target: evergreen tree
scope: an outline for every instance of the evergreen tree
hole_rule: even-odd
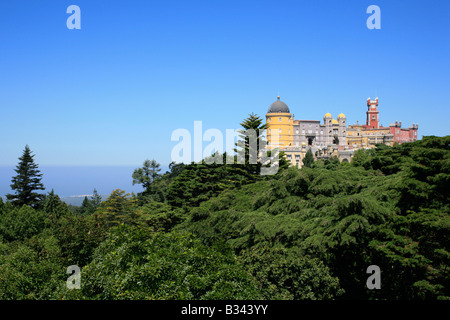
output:
[[[290,165],[284,157],[284,152],[274,149],[268,151],[264,150],[267,142],[263,137],[264,131],[268,129],[268,124],[263,124],[263,120],[256,114],[252,113],[244,121],[240,123],[243,129],[238,131],[240,140],[235,144],[237,148],[234,149],[234,152],[238,152],[238,158],[244,156],[244,159],[240,159],[240,161],[244,160],[246,170],[251,174],[255,176],[260,175],[261,167],[269,164],[263,164],[263,159],[261,159],[261,152],[267,153],[267,157],[273,157],[277,156],[279,160],[278,163],[278,172],[288,167]],[[256,139],[256,143],[252,141]]]
[[[86,195],[83,200],[82,205],[81,205],[79,213],[83,215],[85,214],[89,214],[91,211],[91,203]]]
[[[93,194],[93,195],[88,198],[88,196],[85,196],[82,203],[81,207],[79,207],[78,212],[79,214],[84,215],[88,215],[93,214],[100,205],[102,201],[102,198],[98,193],[96,189],[94,189]]]
[[[263,124],[263,120],[256,114],[252,113],[245,119],[239,124],[244,128],[238,131],[240,140],[235,144],[237,148],[233,150],[238,153],[238,158],[243,156],[245,159],[239,159],[238,163],[243,160],[245,164],[246,170],[250,173],[254,175],[259,175],[260,171],[262,165],[260,161],[260,149],[262,148],[260,139],[264,131],[268,128],[268,124]],[[256,140],[256,143],[252,140]]]
[[[34,156],[28,145],[26,145],[23,154],[19,159],[19,163],[15,169],[17,176],[13,177],[11,187],[15,192],[15,194],[8,194],[6,198],[14,204],[20,206],[25,205],[29,205],[33,207],[37,207],[42,199],[44,195],[34,192],[37,190],[45,190],[44,186],[41,181],[42,175],[38,169],[38,165],[34,161]]]
[[[171,162],[169,165],[170,172],[168,174],[169,178],[174,178],[178,176],[178,175],[182,173],[186,166],[185,164],[181,163]]]
[[[158,172],[161,172],[160,164],[153,160],[148,160],[148,159],[144,161],[142,168],[135,169],[132,175],[133,181],[133,185],[137,184],[141,184],[146,191],[150,192],[151,188],[151,184],[158,178],[162,175]]]
[[[309,168],[312,167],[312,166],[314,162],[314,157],[312,153],[311,149],[309,149],[306,154],[303,160],[302,159],[303,163],[304,166]]]
[[[57,218],[69,212],[67,205],[62,201],[61,200],[59,196],[55,194],[53,188],[52,191],[49,193],[44,202],[44,206],[43,210],[52,216],[52,217]]]
[[[101,195],[99,195],[97,190],[95,188],[93,191],[93,194],[91,198],[91,203],[95,211],[100,205],[102,201],[102,199]]]
[[[256,164],[259,160],[258,154],[260,150],[260,137],[264,130],[268,128],[268,124],[263,124],[263,120],[258,116],[253,113],[242,122],[240,124],[243,128],[243,130],[238,130],[240,139],[235,145],[240,148],[241,152],[243,151],[245,158],[245,165]],[[252,142],[249,133],[252,130],[254,130],[256,141],[256,147]],[[239,150],[235,148],[234,152],[239,152]]]
[[[115,226],[122,224],[136,225],[140,223],[139,218],[139,214],[136,209],[137,209],[137,199],[131,197],[131,195],[120,189],[115,189],[110,195],[102,204],[96,212],[96,214],[100,220],[102,220],[108,227]]]

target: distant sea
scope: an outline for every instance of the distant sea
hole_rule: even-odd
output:
[[[40,166],[39,169],[43,175],[42,182],[46,188],[45,192],[49,192],[53,189],[56,194],[63,198],[67,197],[83,199],[85,197],[73,197],[75,196],[92,195],[94,188],[97,189],[98,193],[103,196],[108,196],[114,189],[122,189],[129,193],[133,192],[137,193],[143,190],[140,185],[132,185],[132,173],[138,166],[72,166],[68,167],[58,166]],[[7,194],[12,192],[10,186],[12,177],[17,174],[14,172],[15,166],[0,166],[0,197],[3,197]],[[161,167],[161,173],[167,172],[168,167]]]

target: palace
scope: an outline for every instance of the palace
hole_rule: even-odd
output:
[[[266,115],[268,148],[278,148],[285,152],[287,159],[294,165],[301,167],[303,159],[307,151],[311,149],[315,158],[327,159],[336,156],[342,161],[351,161],[354,151],[361,148],[372,148],[379,144],[384,144],[392,146],[396,143],[412,142],[417,140],[418,124],[414,124],[408,128],[401,128],[401,122],[396,122],[384,128],[379,121],[378,98],[374,100],[367,99],[366,125],[357,124],[347,125],[345,114],[341,113],[335,120],[330,113],[325,113],[322,124],[319,120],[295,120],[288,107],[278,96],[276,101],[271,104]]]

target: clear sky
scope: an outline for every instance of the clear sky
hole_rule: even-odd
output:
[[[399,119],[405,127],[419,122],[419,135],[449,135],[450,79],[450,1],[359,0],[355,1],[281,0],[272,1],[228,0],[139,1],[47,0],[0,0],[0,166],[14,166],[27,143],[36,154],[36,161],[43,166],[135,166],[152,157],[165,166],[170,162],[170,153],[176,142],[171,142],[171,133],[180,127],[193,131],[194,120],[203,120],[203,128],[237,129],[242,119],[253,112],[263,117],[278,93],[297,119],[322,119],[325,113],[345,113],[350,124],[365,120],[366,98],[379,96],[380,121],[384,126]],[[73,3],[81,8],[81,30],[68,30],[66,8]],[[368,30],[366,8],[373,3],[381,8],[381,30]]]

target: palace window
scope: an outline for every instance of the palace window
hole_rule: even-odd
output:
[[[283,121],[282,120],[281,116],[280,118],[279,116],[279,122]]]

